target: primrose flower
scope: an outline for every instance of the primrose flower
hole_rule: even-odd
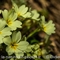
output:
[[[31,14],[30,12],[26,12],[28,11],[28,7],[27,7],[24,5],[23,5],[19,7],[14,3],[13,5],[13,9],[14,9],[18,17],[23,16],[21,17],[28,18],[29,18]]]
[[[10,29],[6,27],[5,29],[5,21],[0,20],[0,44],[3,43],[3,39],[6,35],[7,36],[11,35]]]
[[[44,16],[40,17],[42,18],[42,23],[43,31],[49,35],[52,35],[50,34],[55,33],[55,26],[54,28],[55,24],[54,25],[51,19],[47,24],[45,21],[45,20]]]
[[[25,51],[27,48],[29,44],[28,42],[24,40],[25,41],[21,41],[21,33],[19,32],[15,33],[17,32],[13,32],[12,37],[11,39],[11,37],[7,37],[3,39],[4,42],[7,46],[6,50],[8,54],[8,55],[12,55],[14,53],[16,56],[18,58],[24,55]]]
[[[8,14],[10,13],[6,10],[2,11],[3,18],[5,21],[8,27],[12,30],[16,30],[17,28],[21,28],[22,26],[21,27],[22,23],[19,21],[15,19],[17,19],[17,15],[15,13],[13,14],[14,13]]]
[[[31,18],[38,21],[40,20],[39,17],[39,15],[37,11],[35,10],[33,10],[32,13],[32,17]]]

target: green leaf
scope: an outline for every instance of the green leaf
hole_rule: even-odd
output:
[[[40,42],[39,41],[35,39],[32,39],[31,42],[31,44],[36,43]]]

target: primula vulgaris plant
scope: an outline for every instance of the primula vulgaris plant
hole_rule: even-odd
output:
[[[55,33],[55,26],[54,28],[55,25],[52,20],[50,20],[47,22],[45,21],[45,17],[44,16],[40,16],[40,15],[36,10],[32,10],[27,7],[26,5],[22,5],[18,7],[13,1],[13,8],[12,6],[11,10],[5,10],[7,9],[1,10],[0,9],[0,14],[2,14],[2,18],[0,18],[0,49],[2,46],[2,52],[4,48],[4,52],[5,52],[8,54],[1,54],[4,56],[5,55],[5,59],[7,60],[8,58],[6,58],[7,55],[9,56],[7,57],[11,56],[13,57],[9,58],[10,60],[14,60],[15,58],[15,60],[22,59],[23,59],[23,60],[28,58],[31,59],[31,58],[35,60],[37,60],[44,59],[42,60],[46,59],[47,60],[47,56],[46,58],[47,55],[52,56],[49,54],[50,50],[48,48],[47,44],[49,41],[48,40],[50,39],[48,39],[51,34],[54,33]],[[39,40],[34,37],[36,36],[38,32],[40,32],[41,31],[45,32],[46,36],[45,36],[43,41],[41,42],[40,40],[42,39]],[[42,46],[44,47],[41,47]],[[2,59],[2,56],[1,57]]]

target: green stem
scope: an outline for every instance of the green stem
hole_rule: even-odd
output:
[[[37,28],[38,29],[36,29],[27,36],[27,39],[33,35],[37,32],[39,32],[41,30]]]
[[[46,38],[45,43],[47,43],[49,39],[49,35],[46,35],[45,38],[45,40]]]

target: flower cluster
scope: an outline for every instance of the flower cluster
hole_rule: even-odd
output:
[[[46,51],[47,53],[46,49],[42,49],[41,51],[40,45],[41,46],[41,43],[36,39],[35,39],[33,35],[36,35],[34,34],[41,31],[41,30],[45,32],[47,36],[48,35],[49,36],[53,33],[55,33],[55,26],[54,28],[55,24],[54,25],[51,19],[48,23],[47,21],[46,23],[45,18],[46,17],[42,16],[40,18],[40,14],[35,10],[29,10],[27,6],[25,5],[23,5],[19,7],[14,3],[13,4],[13,8],[12,6],[11,10],[5,10],[7,9],[3,10],[0,10],[0,14],[2,14],[2,18],[0,18],[0,25],[1,23],[0,28],[0,45],[4,46],[2,45],[4,44],[5,45],[4,50],[7,50],[5,51],[9,54],[7,55],[13,55],[11,56],[15,55],[17,60],[18,59],[19,59],[24,56],[31,56],[36,57],[34,59],[38,57],[39,56],[47,54]],[[35,30],[31,29],[34,27],[35,27]],[[34,31],[31,31],[29,30],[33,30]],[[43,46],[44,44],[42,41],[43,45],[42,43]]]

